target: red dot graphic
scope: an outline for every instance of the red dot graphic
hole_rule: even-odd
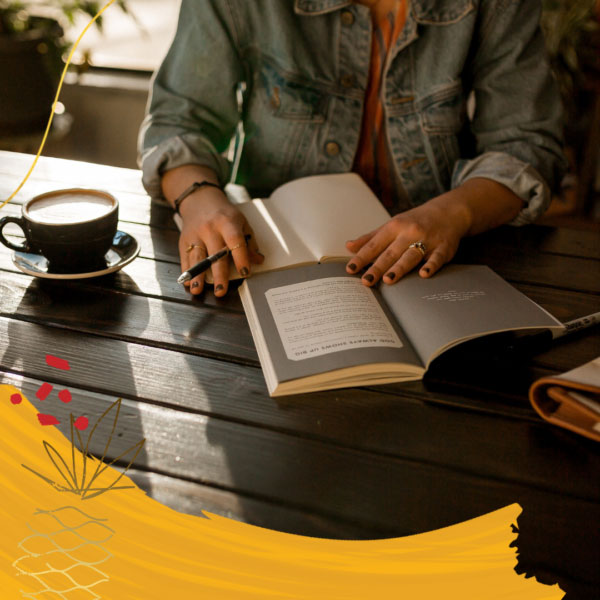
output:
[[[14,393],[16,394],[11,395],[10,400],[13,405],[20,404],[22,401],[22,396],[18,393]]]
[[[46,357],[46,363],[50,366],[58,369],[65,370],[69,370],[70,366],[68,361],[60,358],[53,355],[47,354]]]
[[[87,417],[81,416],[74,421],[74,425],[77,429],[82,430],[86,429],[88,426],[89,422]]]
[[[38,413],[37,417],[41,425],[56,425],[60,424],[60,421],[55,417],[53,415]]]
[[[36,394],[37,398],[41,401],[45,400],[50,393],[52,391],[53,387],[51,384],[47,383],[43,383],[37,391]]]
[[[62,389],[58,394],[59,399],[63,402],[66,403],[71,402],[72,398],[70,391],[67,389]]]

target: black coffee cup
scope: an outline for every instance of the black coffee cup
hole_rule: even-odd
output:
[[[21,217],[6,216],[0,219],[0,242],[16,251],[42,254],[49,262],[49,268],[56,272],[74,273],[100,269],[106,266],[105,255],[111,246],[117,229],[118,219],[118,200],[104,191],[77,188],[53,191],[36,196],[23,205]],[[4,237],[2,230],[9,223],[15,223],[24,231],[25,241],[21,244],[12,243]]]

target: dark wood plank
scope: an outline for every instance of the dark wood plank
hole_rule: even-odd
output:
[[[562,289],[600,294],[600,262],[593,257],[584,258],[557,253],[542,252],[534,246],[526,235],[527,231],[536,232],[535,227],[515,231],[514,228],[505,227],[463,241],[456,258],[456,262],[462,262],[488,265],[503,277],[512,283],[520,283],[542,285]],[[501,236],[512,233],[512,244],[497,243]]]
[[[597,260],[600,259],[600,237],[596,231],[577,230],[539,225],[529,225],[521,227],[515,227],[507,225],[465,241],[464,245],[468,247],[472,245],[475,252],[481,252],[484,246],[493,246],[499,248],[512,260],[528,260],[530,254],[549,253]]]
[[[199,303],[183,303],[167,302],[152,298],[115,292],[111,289],[74,282],[33,279],[23,274],[5,273],[0,282],[0,313],[9,316],[14,315],[30,321],[125,340],[137,341],[209,356],[220,356],[233,360],[257,365],[258,361],[252,338],[244,314],[239,312],[229,312]]]
[[[572,291],[567,291],[551,287],[534,285],[525,283],[518,283],[514,286],[535,302],[542,306],[560,321],[565,322],[587,315],[600,309],[600,299],[597,295],[582,292]]]
[[[165,505],[183,513],[200,516],[210,513],[262,527],[307,536],[326,538],[368,539],[373,536],[372,531],[353,521],[335,519],[317,514],[272,503],[228,491],[149,471],[130,469],[127,473],[130,478],[151,497]]]
[[[60,285],[86,286],[89,290],[97,287],[105,289],[147,296],[157,297],[180,302],[186,302],[193,306],[203,305],[220,307],[230,311],[242,313],[243,309],[238,295],[235,291],[236,284],[231,285],[232,291],[224,298],[215,298],[211,287],[207,285],[207,290],[199,296],[193,296],[181,285],[175,282],[181,271],[178,264],[152,260],[139,257],[120,271],[104,277],[70,282],[68,285],[65,281]],[[12,263],[10,252],[0,249],[0,270],[15,273],[22,273]]]
[[[7,319],[0,319],[0,340],[10,340],[0,362],[4,370],[90,391],[152,403],[159,408],[184,410],[188,415],[184,418],[204,420],[207,415],[220,420],[243,424],[253,430],[277,432],[364,451],[445,466],[457,471],[481,474],[585,497],[600,497],[599,483],[589,476],[594,469],[600,475],[600,449],[590,441],[535,419],[524,420],[485,413],[485,402],[481,403],[482,411],[465,412],[460,406],[461,396],[455,396],[453,408],[443,396],[441,401],[431,392],[425,402],[410,394],[416,386],[410,385],[403,396],[356,389],[326,392],[287,398],[277,402],[266,395],[260,370],[180,353],[73,333]],[[44,364],[44,349],[70,361],[71,371],[58,372]],[[564,480],[555,477],[555,464],[571,471],[572,476]],[[469,435],[464,435],[465,419],[471,429]],[[481,453],[481,447],[489,448],[489,453]]]
[[[129,193],[137,193],[146,196],[138,170],[96,164],[86,162],[41,156],[32,174],[22,189],[22,193],[31,196],[36,195],[43,186],[43,191],[65,187],[98,187],[102,189],[108,188]],[[2,179],[19,184],[30,168],[34,159],[34,155],[10,152],[0,150],[0,172]],[[11,192],[17,187],[11,188]]]

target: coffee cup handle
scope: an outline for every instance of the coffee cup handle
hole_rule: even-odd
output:
[[[23,231],[26,236],[26,232],[24,226],[24,220],[19,217],[8,216],[0,218],[0,242],[9,248],[16,251],[27,252],[31,252],[31,247],[26,237],[25,242],[19,245],[13,243],[6,239],[3,233],[4,227],[9,223],[13,223],[19,226]]]

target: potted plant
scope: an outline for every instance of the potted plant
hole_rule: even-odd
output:
[[[23,134],[42,130],[46,124],[63,66],[62,57],[69,44],[63,38],[63,25],[73,24],[75,18],[80,15],[95,16],[101,6],[98,2],[87,0],[0,0],[0,85],[2,89],[0,96],[0,136]],[[121,9],[126,10],[125,0],[116,0]],[[96,24],[101,28],[101,21],[97,19]]]

